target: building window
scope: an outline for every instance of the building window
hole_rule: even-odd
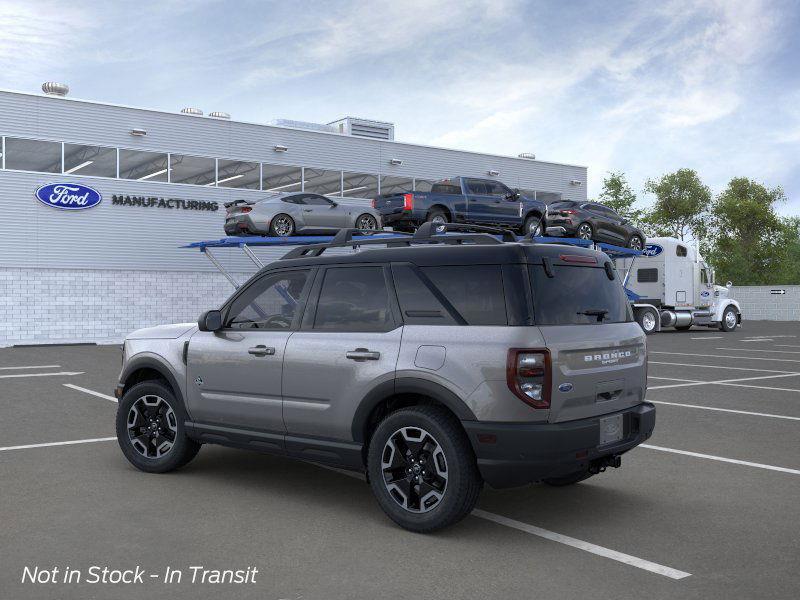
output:
[[[260,167],[259,163],[228,160],[220,159],[218,162],[218,173],[217,186],[222,187],[252,189],[258,190],[260,186]]]
[[[52,142],[5,137],[5,169],[33,171],[48,173],[61,173],[62,159],[62,143]]]
[[[117,148],[69,144],[64,144],[64,174],[70,174],[116,178],[117,174]]]
[[[350,172],[343,172],[343,189],[342,194],[344,197],[357,198],[375,198],[378,194],[378,177],[375,175],[354,173]]]
[[[216,166],[216,160],[212,158],[199,157],[177,154],[170,154],[170,182],[175,183],[213,186],[215,182]]]
[[[272,192],[298,192],[302,190],[302,169],[299,167],[280,165],[262,164],[262,190]]]
[[[422,179],[414,179],[414,191],[425,192],[430,192],[434,183],[436,183],[436,180]]]
[[[119,152],[119,177],[123,179],[139,180],[143,180],[155,182],[168,182],[168,154],[122,149]]]
[[[304,191],[324,195],[341,196],[341,171],[334,171],[310,168],[306,167],[304,170]]]
[[[400,194],[413,191],[413,178],[390,176],[387,175],[380,178],[380,194]]]

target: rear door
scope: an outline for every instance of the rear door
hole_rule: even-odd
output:
[[[310,303],[300,331],[293,334],[286,348],[283,378],[284,418],[289,436],[296,438],[324,438],[352,441],[351,427],[355,411],[362,398],[377,385],[393,381],[400,347],[402,329],[393,289],[390,284],[388,267],[380,265],[330,266],[319,274],[311,296],[319,301]],[[295,441],[295,452],[303,456],[305,450],[301,442]]]
[[[224,328],[215,332],[197,331],[190,340],[187,353],[187,373],[188,407],[194,419],[201,423],[243,428],[275,434],[275,444],[282,447],[284,427],[282,413],[281,384],[284,353],[288,339],[298,326],[303,305],[310,286],[311,269],[294,269],[268,273],[254,280],[235,296],[224,313]]]
[[[580,265],[556,262],[552,267],[552,277],[548,277],[542,265],[530,265],[535,319],[550,351],[552,364],[551,422],[570,421],[614,412],[643,402],[646,388],[646,351],[644,334],[634,321],[621,284],[613,269],[614,279],[610,280],[602,265]]]

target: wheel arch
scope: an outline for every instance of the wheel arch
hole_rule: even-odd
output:
[[[158,359],[152,356],[144,356],[131,359],[125,366],[120,376],[119,383],[121,390],[120,397],[129,389],[134,385],[143,381],[160,381],[168,385],[177,399],[185,409],[186,404],[184,400],[182,388],[179,384],[177,378],[170,368]]]
[[[446,205],[441,203],[437,203],[430,206],[426,212],[426,219],[435,209],[440,209],[447,214],[449,221],[453,223],[453,213],[451,209]]]
[[[448,410],[460,421],[466,420],[473,421],[478,418],[457,395],[442,385],[428,380],[413,378],[401,378],[380,384],[374,388],[362,399],[354,415],[352,425],[352,435],[355,442],[362,443],[365,449],[372,433],[382,418],[394,410],[410,406],[427,405],[438,405]]]

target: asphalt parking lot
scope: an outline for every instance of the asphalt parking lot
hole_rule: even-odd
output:
[[[426,536],[400,530],[383,515],[367,486],[358,478],[311,464],[207,445],[187,468],[167,475],[147,475],[127,464],[113,438],[116,404],[110,395],[119,369],[119,347],[75,346],[0,349],[0,599],[49,598],[257,598],[261,599],[412,598],[798,598],[800,587],[800,323],[748,322],[730,335],[706,329],[662,333],[649,337],[649,400],[658,404],[657,430],[646,446],[624,455],[622,469],[612,470],[569,488],[534,486],[504,491],[485,490],[474,514],[445,532]],[[163,574],[167,567],[185,572],[181,584],[146,578],[143,584],[86,584],[20,583],[25,567],[88,569],[93,565]],[[258,569],[255,583],[191,584],[186,580],[192,565],[213,569]]]

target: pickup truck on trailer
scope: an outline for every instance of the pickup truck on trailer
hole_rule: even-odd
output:
[[[411,230],[425,222],[441,224],[450,222],[497,226],[514,229],[524,234],[540,235],[544,233],[547,208],[544,202],[528,197],[496,180],[462,177],[455,177],[434,183],[430,192],[410,192],[381,195],[373,200],[372,206],[381,213],[383,224],[398,230]]]

